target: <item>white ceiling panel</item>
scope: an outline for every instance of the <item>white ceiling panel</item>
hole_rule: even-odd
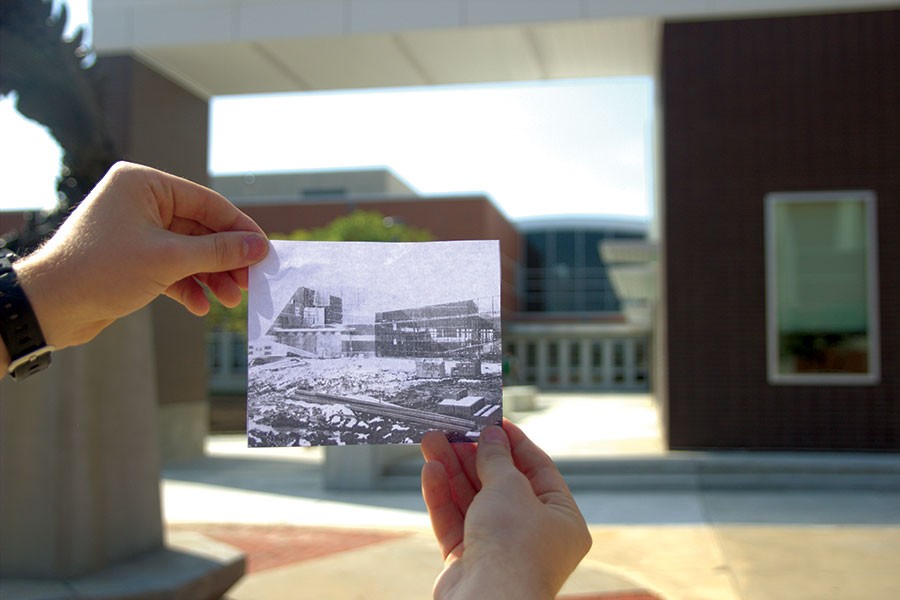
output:
[[[513,27],[498,27],[494,28],[461,29],[402,34],[400,37],[430,81],[436,83],[463,83],[493,81],[511,81],[541,79],[544,75],[529,37],[524,29]]]
[[[842,10],[896,6],[895,0],[596,0],[93,0],[93,41],[100,54],[132,53],[201,96],[319,89],[335,89],[656,74],[661,18],[721,18],[726,15],[779,14],[787,11]]]
[[[332,89],[423,85],[427,82],[407,55],[404,48],[392,35],[372,35],[368,36],[345,36],[337,37],[260,41],[260,46],[268,51],[300,79],[315,89]]]
[[[658,23],[648,19],[630,19],[626,20],[592,21],[548,24],[533,28],[533,36],[544,67],[549,78],[569,78],[588,77],[653,75],[655,67],[655,56],[658,45]]]
[[[234,42],[227,44],[217,44],[184,46],[169,46],[143,50],[138,54],[148,63],[205,98],[212,95],[292,91],[306,89],[301,82],[287,74],[257,49],[253,42]]]

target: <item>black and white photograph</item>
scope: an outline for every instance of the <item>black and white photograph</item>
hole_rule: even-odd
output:
[[[479,241],[396,243],[374,242],[310,242],[274,241],[267,259],[249,269],[247,436],[250,447],[419,443],[426,431],[444,431],[451,441],[475,441],[484,426],[502,421],[500,278],[499,242]]]

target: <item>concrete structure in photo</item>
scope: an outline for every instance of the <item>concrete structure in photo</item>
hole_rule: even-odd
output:
[[[343,315],[343,302],[341,297],[305,287],[300,287],[292,295],[265,335],[271,338],[278,344],[279,348],[272,347],[272,355],[278,355],[279,349],[286,353],[281,356],[288,356],[291,348],[300,356],[312,358],[336,358],[343,355],[343,340],[345,329],[342,325]]]
[[[490,354],[499,355],[500,319],[498,298],[491,300],[492,312],[481,312],[475,300],[471,300],[381,312],[375,314],[375,346],[376,356],[420,357],[477,357]]]
[[[438,403],[438,410],[454,416],[470,416],[474,414],[485,406],[485,401],[484,397],[480,396],[462,395],[466,393],[464,391],[459,398],[454,397],[446,398]]]

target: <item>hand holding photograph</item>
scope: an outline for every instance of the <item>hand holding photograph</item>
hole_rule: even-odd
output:
[[[499,243],[494,241],[392,243],[376,242],[301,242],[273,241],[268,257],[249,271],[247,434],[250,447],[419,443],[426,431],[443,430],[452,441],[475,441],[483,426],[502,422],[502,397]]]

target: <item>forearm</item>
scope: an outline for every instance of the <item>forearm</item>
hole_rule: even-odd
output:
[[[77,269],[67,268],[60,254],[41,249],[19,260],[14,266],[20,286],[27,296],[42,332],[46,344],[60,349],[80,343],[72,325],[82,320],[74,318],[86,312],[89,298],[70,294],[75,285],[68,280],[72,276],[77,277]]]
[[[139,165],[118,162],[42,248],[15,263],[14,269],[21,288],[28,298],[47,345],[59,349],[88,342],[112,322],[146,306],[163,293],[184,305],[191,312],[200,316],[210,309],[206,289],[227,307],[238,303],[247,280],[247,267],[262,260],[268,252],[268,240],[260,227],[221,195],[195,183]],[[19,353],[15,343],[9,341],[0,352],[0,363],[8,368],[11,354]]]

